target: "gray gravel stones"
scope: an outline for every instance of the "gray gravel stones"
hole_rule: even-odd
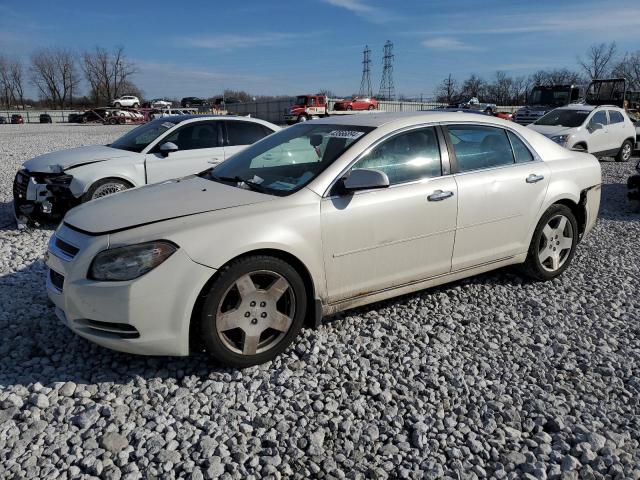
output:
[[[45,269],[42,258],[51,229],[16,231],[11,220],[11,183],[19,163],[40,152],[91,143],[105,144],[130,127],[51,125],[3,125],[0,129],[0,332],[0,478],[101,478],[118,480],[148,478],[320,478],[581,479],[640,478],[640,216],[626,204],[624,183],[633,170],[631,163],[602,162],[605,183],[600,220],[594,232],[580,245],[573,266],[560,278],[548,283],[532,283],[507,269],[348,312],[329,319],[317,330],[304,330],[296,345],[270,364],[239,371],[218,368],[204,354],[185,359],[138,357],[109,351],[79,338],[60,325],[46,299],[43,283]]]

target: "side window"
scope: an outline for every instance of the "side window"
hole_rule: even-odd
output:
[[[624,122],[624,118],[621,112],[609,110],[608,112],[609,114],[609,119],[611,124],[619,123],[623,123]]]
[[[242,121],[226,121],[229,146],[251,145],[261,139],[273,132],[257,123]]]
[[[495,167],[514,163],[514,155],[506,131],[500,128],[477,125],[451,125],[447,127],[449,136],[455,152],[459,171],[464,172]]]
[[[314,106],[316,105],[316,99],[313,97],[309,99],[309,101],[308,105],[313,107]]]
[[[606,113],[604,110],[600,110],[602,111],[597,111],[592,117],[590,121],[590,124],[594,124],[599,123],[606,126],[608,123]]]
[[[526,162],[533,161],[534,158],[531,152],[520,138],[516,135],[509,131],[506,131],[512,146],[515,158],[516,163],[521,163]]]
[[[369,168],[381,170],[387,174],[391,185],[413,181],[431,177],[436,177],[442,175],[440,152],[436,133],[434,128],[430,127],[399,134],[385,141],[377,146],[355,164],[352,168]]]
[[[167,142],[174,142],[178,147],[179,151],[196,149],[213,148],[218,147],[218,125],[214,122],[197,122],[185,126],[181,128],[168,137],[162,140],[160,144]]]

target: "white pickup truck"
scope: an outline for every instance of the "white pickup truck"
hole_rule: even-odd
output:
[[[31,220],[45,222],[51,218],[59,218],[70,208],[80,203],[128,189],[201,172],[221,162],[253,143],[281,129],[276,125],[255,118],[194,115],[183,115],[157,119],[133,129],[109,145],[87,146],[54,152],[38,156],[25,162],[16,175],[13,186],[14,210],[19,225]]]

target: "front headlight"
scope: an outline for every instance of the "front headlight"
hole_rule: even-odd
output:
[[[89,270],[89,278],[93,280],[106,281],[123,281],[135,279],[147,273],[162,263],[174,253],[178,247],[167,241],[155,241],[151,242],[105,250],[97,254],[92,263]]]
[[[554,136],[550,137],[551,140],[558,144],[562,146],[565,146],[569,138],[569,135],[556,135],[558,136]]]

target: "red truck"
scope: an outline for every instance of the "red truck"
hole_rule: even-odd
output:
[[[328,100],[325,95],[317,94],[298,95],[294,103],[291,107],[285,109],[285,114],[284,116],[286,123],[290,125],[295,123],[302,122],[316,118],[326,116],[328,113]]]

